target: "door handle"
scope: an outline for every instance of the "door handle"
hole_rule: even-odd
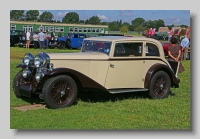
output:
[[[110,64],[110,67],[114,68],[114,65],[112,64]]]

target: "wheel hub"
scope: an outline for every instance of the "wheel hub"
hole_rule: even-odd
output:
[[[163,84],[161,84],[160,87],[161,91],[163,88]]]
[[[65,95],[65,91],[63,91],[65,90],[61,91],[61,97]]]

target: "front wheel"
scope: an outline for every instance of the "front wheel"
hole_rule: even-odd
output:
[[[165,72],[163,71],[160,71],[156,72],[151,80],[149,93],[150,97],[158,99],[162,99],[168,97],[168,96],[170,92],[171,83],[169,75]]]
[[[72,105],[75,101],[77,96],[77,86],[75,82],[70,76],[64,75],[60,75],[49,79],[44,85],[42,92],[42,93],[44,100],[44,101],[50,108],[54,109],[68,107]]]

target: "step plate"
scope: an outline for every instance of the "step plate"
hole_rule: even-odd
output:
[[[144,91],[148,91],[148,89],[142,88],[138,88],[134,89],[108,89],[109,93],[113,94],[120,93],[134,92]]]

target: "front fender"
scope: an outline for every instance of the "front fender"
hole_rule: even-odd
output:
[[[156,72],[161,70],[166,72],[169,76],[171,80],[172,84],[171,83],[172,88],[173,86],[178,88],[179,86],[179,84],[180,80],[176,78],[175,74],[173,72],[168,66],[161,64],[156,64],[152,66],[151,66],[147,73],[146,74],[145,79],[144,88],[150,89],[150,86],[151,80],[153,76]]]
[[[19,64],[14,68],[22,68],[23,69],[27,67],[25,65],[20,63],[21,64]]]
[[[76,81],[77,78],[79,83],[80,82],[82,87],[89,88],[93,88],[100,89],[106,91],[108,90],[103,86],[95,81],[89,77],[75,70],[67,68],[57,68],[55,69],[54,69],[46,74],[39,83],[38,86],[39,87],[41,87],[46,81],[47,80],[50,78],[60,75],[68,75],[72,77]]]

